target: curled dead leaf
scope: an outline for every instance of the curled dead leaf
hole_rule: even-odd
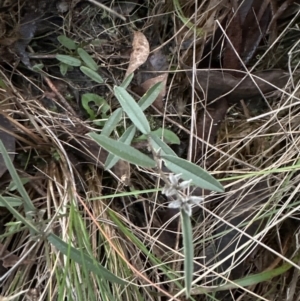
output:
[[[132,46],[133,46],[133,50],[130,57],[129,65],[126,72],[125,77],[125,78],[130,74],[132,73],[143,64],[145,63],[148,57],[150,52],[150,48],[148,40],[142,32],[135,31]]]

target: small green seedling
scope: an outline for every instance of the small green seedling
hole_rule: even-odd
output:
[[[59,68],[60,66],[60,71],[63,76],[65,76],[67,72],[71,70],[75,67],[79,67],[82,73],[83,73],[87,76],[92,80],[98,83],[103,83],[103,79],[98,72],[99,67],[95,61],[89,53],[82,48],[71,39],[63,35],[62,35],[57,38],[61,45],[66,48],[65,51],[68,54],[56,54],[56,58],[60,63]]]

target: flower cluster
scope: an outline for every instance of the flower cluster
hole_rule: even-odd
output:
[[[204,200],[203,199],[202,197],[193,196],[189,195],[184,195],[183,191],[189,188],[192,181],[192,180],[185,181],[179,182],[180,178],[181,178],[181,174],[177,174],[177,175],[171,173],[169,176],[169,183],[166,183],[164,187],[163,188],[162,193],[166,195],[168,197],[175,197],[175,200],[170,203],[169,203],[168,207],[171,208],[179,208],[185,211],[188,216],[191,216],[192,212],[192,205],[196,204],[197,205]]]

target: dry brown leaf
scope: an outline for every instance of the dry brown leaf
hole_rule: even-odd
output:
[[[150,48],[149,43],[147,39],[143,33],[141,32],[136,31],[135,33],[134,31],[134,36],[132,46],[133,46],[133,50],[130,57],[129,65],[126,72],[125,77],[132,73],[143,64],[145,63],[148,57],[150,52]]]
[[[252,77],[248,76],[242,78],[238,78],[226,72],[200,69],[197,71],[197,75],[195,88],[201,93],[205,93],[207,101],[209,102],[226,94],[227,98],[229,102],[236,102],[242,99],[247,99],[259,96],[266,93],[276,90],[276,87],[282,88],[287,82],[289,76],[281,70],[269,70],[257,72],[253,72]],[[187,74],[190,79],[193,77],[192,72],[188,71]]]
[[[7,250],[3,244],[0,244],[0,260],[4,261],[3,262],[2,266],[5,268],[8,268],[13,266],[21,259],[18,256],[13,254]],[[21,263],[26,265],[32,262],[32,260],[26,259],[21,262]]]
[[[130,174],[131,176],[130,164],[127,162],[123,160],[119,160],[115,165],[113,168],[113,171],[120,180],[127,186],[130,184]]]

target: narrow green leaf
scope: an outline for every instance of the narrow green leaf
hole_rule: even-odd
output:
[[[128,89],[127,88],[131,82],[134,76],[134,73],[132,73],[128,75],[124,80],[120,86],[124,88],[124,89]]]
[[[173,132],[167,129],[160,128],[156,130],[151,132],[151,135],[154,135],[160,138],[161,138],[165,139],[163,140],[170,144],[180,144],[180,140],[178,136]],[[135,139],[135,141],[140,141],[147,140],[147,135],[142,135]]]
[[[176,280],[180,278],[180,275],[178,274],[173,270],[170,271],[170,267],[154,256],[139,238],[136,237],[134,232],[127,228],[112,210],[108,209],[108,212],[111,219],[117,226],[120,231],[126,236],[126,239],[128,239],[133,242],[135,246],[140,249],[153,264],[154,265],[158,266],[159,264],[160,269],[165,273],[166,277],[167,277],[172,280],[172,283],[176,285],[178,289],[182,290],[182,284],[178,281]]]
[[[61,62],[59,65],[61,75],[65,76],[69,68],[69,65],[66,64]]]
[[[127,282],[118,277],[113,274],[99,263],[95,259],[90,257],[85,253],[81,252],[60,239],[59,237],[52,233],[47,236],[49,242],[57,248],[60,252],[66,256],[68,256],[73,260],[79,264],[84,265],[87,269],[100,277],[105,279],[108,281],[122,285],[128,284]]]
[[[1,78],[0,80],[0,88],[4,89],[5,91],[7,89],[7,85],[5,83]]]
[[[98,66],[96,62],[94,60],[90,54],[83,49],[82,48],[78,48],[77,51],[79,55],[83,61],[86,65],[86,66],[90,68],[91,70],[96,71],[98,70]]]
[[[22,222],[25,226],[27,226],[31,233],[31,234],[35,235],[40,233],[39,232],[35,226],[30,222],[30,220],[21,215],[17,210],[12,207],[14,207],[11,203],[10,205],[10,201],[0,195],[0,203],[4,205],[18,221]],[[23,202],[22,203],[23,205]]]
[[[85,66],[81,66],[80,69],[81,71],[91,79],[96,82],[101,84],[102,83],[104,82],[102,77],[96,72],[89,68]]]
[[[131,145],[129,144],[131,143],[136,131],[136,127],[132,125],[133,126],[128,127],[128,128],[123,134],[118,141],[119,141],[127,145]],[[105,170],[109,170],[110,169],[117,163],[120,158],[111,153],[109,153],[105,163]]]
[[[57,38],[61,45],[62,45],[68,49],[71,50],[75,50],[77,46],[76,46],[75,42],[71,39],[65,36],[65,35],[61,35],[57,37]]]
[[[21,206],[23,203],[22,199],[18,197],[12,197],[4,196],[6,197],[2,197],[13,207]],[[0,207],[6,207],[6,205],[5,204],[1,202],[1,199],[0,202]]]
[[[57,54],[56,57],[56,59],[63,63],[68,64],[66,65],[77,67],[81,66],[81,61],[78,59],[69,55],[65,55]]]
[[[224,190],[223,186],[213,177],[207,172],[200,167],[188,161],[181,158],[169,155],[161,155],[162,159],[164,160],[166,165],[170,170],[176,174],[182,174],[182,178],[185,180],[192,180],[193,184],[201,188],[219,192],[223,192]]]
[[[42,71],[43,67],[44,69],[44,64],[40,63],[42,64],[37,64],[33,65],[32,70],[38,72]]]
[[[121,120],[123,111],[122,108],[119,108],[114,111],[106,122],[101,132],[101,136],[102,135],[109,137],[112,132],[116,127],[120,120]]]
[[[154,189],[132,190],[134,191],[118,193],[110,194],[104,196],[100,196],[89,198],[88,201],[103,200],[109,200],[110,198],[114,198],[128,196],[139,196],[148,193],[155,193],[159,191],[162,191],[162,188],[155,188]]]
[[[160,128],[156,129],[158,130],[152,131],[152,134],[156,135],[161,138],[162,136],[165,142],[172,144],[176,144],[178,145],[180,144],[180,140],[178,136],[173,132],[171,130]]]
[[[138,103],[138,104],[142,110],[143,111],[149,107],[155,100],[158,96],[161,91],[163,85],[161,82],[153,85],[141,98]]]
[[[92,93],[85,93],[84,95],[83,93],[81,100],[83,108],[84,108],[89,115],[91,120],[94,120],[96,116],[95,117],[95,113],[93,109],[91,109],[89,103],[91,102],[93,103],[100,108],[101,113],[106,113],[110,108],[110,107],[107,102],[104,98],[96,94]]]
[[[115,95],[120,103],[123,109],[126,113],[130,119],[140,131],[144,134],[149,134],[150,132],[150,127],[147,119],[140,107],[133,98],[123,87],[119,87],[115,86],[114,89]]]
[[[6,166],[12,178],[12,179],[16,186],[18,191],[22,197],[24,205],[25,211],[25,212],[34,211],[35,211],[35,208],[27,192],[24,187],[21,179],[17,173],[17,172],[8,154],[2,141],[0,139],[0,151],[3,157]]]
[[[168,155],[177,156],[176,154],[168,145],[155,135],[152,134],[154,133],[151,133],[149,139],[149,140],[151,144],[156,153],[157,152],[160,150],[160,154],[163,155]]]
[[[9,190],[10,192],[14,191],[18,189],[18,183],[16,183],[12,180],[9,184],[8,188],[8,192]],[[23,185],[27,184],[30,180],[31,179],[27,178],[19,177],[20,181],[22,184]]]
[[[190,295],[193,277],[193,267],[194,251],[192,233],[192,227],[190,218],[184,210],[181,210],[182,231],[183,233],[183,240],[184,262],[184,274],[186,293],[186,298],[189,299]]]
[[[95,140],[98,144],[109,152],[110,152],[122,159],[129,162],[130,163],[138,165],[144,167],[153,167],[156,165],[154,160],[150,158],[144,154],[134,148],[119,141],[114,140],[105,136],[96,134],[92,132],[88,134],[91,138]]]

